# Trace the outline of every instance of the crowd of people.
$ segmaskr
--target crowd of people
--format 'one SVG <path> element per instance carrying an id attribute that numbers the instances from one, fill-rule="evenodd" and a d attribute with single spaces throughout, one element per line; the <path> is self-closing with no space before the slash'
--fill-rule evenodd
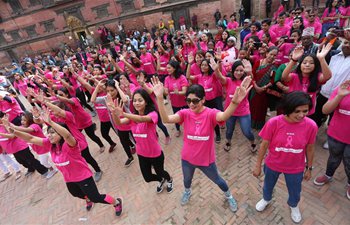
<path id="1" fill-rule="evenodd" d="M 343 160 L 347 180 L 346 196 L 350 200 L 350 31 L 346 26 L 350 15 L 350 7 L 343 1 L 331 1 L 320 18 L 317 10 L 300 7 L 287 11 L 282 3 L 272 19 L 268 18 L 261 21 L 244 19 L 241 28 L 234 14 L 226 25 L 218 17 L 216 34 L 212 35 L 204 25 L 199 29 L 170 30 L 164 25 L 153 32 L 134 31 L 125 36 L 124 27 L 120 25 L 123 35 L 107 35 L 109 43 L 95 46 L 81 46 L 74 50 L 68 46 L 55 54 L 34 57 L 24 56 L 21 64 L 13 63 L 6 73 L 11 85 L 5 85 L 0 92 L 0 168 L 3 172 L 2 182 L 13 174 L 6 166 L 12 166 L 17 180 L 21 178 L 20 164 L 27 168 L 26 177 L 37 171 L 47 180 L 60 171 L 71 195 L 86 200 L 86 210 L 91 210 L 94 203 L 112 204 L 118 217 L 122 212 L 122 198 L 99 193 L 96 183 L 102 179 L 103 172 L 89 151 L 96 146 L 88 146 L 87 137 L 97 144 L 101 154 L 106 150 L 101 137 L 109 144 L 108 152 L 112 153 L 118 144 L 109 135 L 111 130 L 117 134 L 126 155 L 125 167 L 129 167 L 137 156 L 141 173 L 146 182 L 157 182 L 156 192 L 161 193 L 164 187 L 169 194 L 174 188 L 172 173 L 166 171 L 166 156 L 159 141 L 163 137 L 157 131 L 157 125 L 164 134 L 165 145 L 171 145 L 172 139 L 164 123 L 175 124 L 176 132 L 173 138 L 183 138 L 181 161 L 184 189 L 180 204 L 187 205 L 192 194 L 191 185 L 195 169 L 199 169 L 222 190 L 232 212 L 236 212 L 239 206 L 228 185 L 217 169 L 215 151 L 222 140 L 219 129 L 226 129 L 223 151 L 229 152 L 236 141 L 233 136 L 237 120 L 243 134 L 248 139 L 251 155 L 257 152 L 257 162 L 252 174 L 257 177 L 261 175 L 262 165 L 265 174 L 262 199 L 256 204 L 256 210 L 262 212 L 270 203 L 274 187 L 281 173 L 285 176 L 289 196 L 287 202 L 291 209 L 291 219 L 298 224 L 302 218 L 298 205 L 300 198 L 303 179 L 308 180 L 313 177 L 312 173 L 316 137 L 319 127 L 328 120 L 327 141 L 323 147 L 330 150 L 325 173 L 314 178 L 314 185 L 323 185 L 331 181 L 336 170 Z M 28 112 L 17 96 L 22 95 L 33 109 Z M 253 129 L 260 131 L 261 142 L 259 146 Z M 98 130 L 91 117 L 97 117 L 100 125 Z M 166 107 L 169 103 L 173 112 L 169 114 Z"/>

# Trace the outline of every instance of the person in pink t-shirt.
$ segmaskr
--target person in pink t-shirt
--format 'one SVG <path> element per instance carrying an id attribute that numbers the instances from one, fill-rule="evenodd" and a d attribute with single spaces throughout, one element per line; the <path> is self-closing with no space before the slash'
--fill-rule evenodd
<path id="1" fill-rule="evenodd" d="M 20 94 L 25 97 L 27 96 L 27 93 L 26 92 L 28 87 L 28 83 L 27 79 L 22 76 L 18 73 L 15 73 L 14 76 L 15 79 L 13 83 L 15 89 L 18 90 L 19 90 Z"/>
<path id="2" fill-rule="evenodd" d="M 270 31 L 271 31 L 276 34 L 276 38 L 277 40 L 281 37 L 286 35 L 290 29 L 290 27 L 286 24 L 285 23 L 285 14 L 283 11 L 282 13 L 278 15 L 277 22 L 277 24 L 273 25 L 270 27 Z"/>
<path id="3" fill-rule="evenodd" d="M 327 82 L 331 78 L 332 74 L 325 59 L 325 57 L 332 48 L 332 44 L 328 43 L 325 47 L 324 45 L 321 50 L 317 52 L 317 57 L 312 54 L 308 54 L 304 55 L 304 50 L 302 46 L 297 46 L 294 50 L 291 57 L 290 61 L 285 69 L 282 74 L 282 81 L 287 83 L 289 88 L 289 92 L 298 91 L 303 91 L 308 94 L 312 97 L 313 105 L 308 114 L 311 115 L 315 112 L 316 100 L 316 95 L 318 90 L 321 85 Z M 296 73 L 291 73 L 292 70 L 296 63 L 300 62 L 296 69 Z"/>
<path id="4" fill-rule="evenodd" d="M 141 60 L 143 65 L 143 69 L 147 74 L 150 78 L 152 76 L 156 73 L 156 62 L 152 54 L 148 52 L 147 51 L 145 46 L 143 45 L 141 45 L 140 48 L 141 55 L 140 56 L 140 60 Z"/>
<path id="5" fill-rule="evenodd" d="M 314 39 L 315 41 L 319 39 L 319 38 L 322 33 L 322 24 L 318 21 L 316 19 L 316 15 L 315 11 L 311 10 L 307 15 L 308 20 L 307 20 L 304 22 L 305 28 L 312 27 L 314 28 Z"/>
<path id="6" fill-rule="evenodd" d="M 256 210 L 262 212 L 271 201 L 274 187 L 278 180 L 280 173 L 284 174 L 289 195 L 287 202 L 291 209 L 291 218 L 295 223 L 299 223 L 302 218 L 298 205 L 299 204 L 303 178 L 308 181 L 311 177 L 311 171 L 312 169 L 316 137 L 318 129 L 316 123 L 307 117 L 308 112 L 312 107 L 312 102 L 309 95 L 300 91 L 298 91 L 287 94 L 283 100 L 282 107 L 284 114 L 271 118 L 264 126 L 259 134 L 263 140 L 260 146 L 256 165 L 252 175 L 259 177 L 261 173 L 261 164 L 266 154 L 264 169 L 265 175 L 263 189 L 263 197 L 256 205 Z"/>
<path id="7" fill-rule="evenodd" d="M 8 92 L 0 91 L 0 111 L 5 113 L 8 114 L 10 122 L 16 125 L 21 125 L 21 115 L 23 111 L 22 110 L 19 104 L 16 99 L 10 96 Z"/>
<path id="8" fill-rule="evenodd" d="M 48 132 L 48 138 L 39 137 L 33 136 L 27 133 L 19 131 L 15 128 L 11 126 L 8 126 L 10 133 L 26 141 L 35 145 L 43 146 L 49 149 L 52 157 L 53 161 L 62 174 L 69 192 L 70 192 L 72 196 L 77 197 L 86 201 L 86 208 L 88 211 L 92 208 L 94 203 L 110 204 L 114 206 L 116 216 L 120 216 L 122 212 L 122 199 L 118 198 L 116 199 L 107 194 L 100 194 L 95 182 L 92 177 L 92 173 L 85 160 L 81 155 L 80 143 L 69 131 L 66 125 L 53 122 L 50 118 L 50 114 L 49 110 L 46 110 L 42 118 L 45 123 L 49 125 Z"/>
<path id="9" fill-rule="evenodd" d="M 189 65 L 188 65 L 186 73 L 186 77 L 192 85 L 198 83 L 194 80 L 191 80 L 190 77 L 193 76 L 197 76 L 201 74 L 201 72 L 200 65 L 204 58 L 205 53 L 201 51 L 197 51 L 195 54 L 191 53 L 190 53 L 188 57 L 188 61 Z"/>
<path id="10" fill-rule="evenodd" d="M 184 179 L 184 185 L 185 189 L 180 203 L 184 205 L 189 202 L 191 194 L 191 186 L 194 173 L 196 168 L 200 169 L 207 177 L 220 187 L 229 203 L 230 210 L 235 213 L 238 209 L 236 200 L 233 197 L 225 180 L 219 174 L 216 166 L 215 159 L 214 127 L 225 122 L 232 115 L 251 88 L 251 78 L 247 77 L 243 81 L 240 87 L 237 87 L 229 105 L 224 112 L 215 109 L 209 108 L 204 105 L 205 101 L 205 91 L 203 86 L 195 84 L 189 87 L 186 93 L 186 99 L 189 109 L 183 109 L 172 115 L 168 115 L 165 108 L 163 96 L 164 88 L 157 78 L 152 79 L 154 93 L 156 94 L 160 113 L 163 121 L 167 123 L 178 123 L 183 125 L 184 129 L 183 141 L 184 142 L 181 154 L 182 162 L 182 168 Z M 215 69 L 220 66 L 212 64 Z"/>
<path id="11" fill-rule="evenodd" d="M 112 97 L 109 93 L 107 96 L 107 106 L 112 114 L 113 120 L 117 125 L 123 125 L 130 124 L 133 136 L 136 142 L 136 150 L 139 160 L 140 169 L 144 179 L 147 182 L 157 181 L 159 182 L 156 189 L 157 193 L 161 193 L 163 190 L 163 185 L 167 182 L 166 188 L 168 193 L 173 192 L 173 179 L 165 169 L 164 171 L 164 155 L 158 140 L 156 129 L 159 118 L 153 101 L 145 89 L 137 89 L 133 95 L 132 100 L 134 108 L 134 113 L 128 113 L 123 111 L 123 102 L 119 102 L 118 100 L 113 101 Z M 152 166 L 156 173 L 157 174 L 152 174 Z"/>
<path id="12" fill-rule="evenodd" d="M 165 95 L 169 95 L 170 96 L 171 104 L 174 114 L 175 113 L 182 109 L 187 108 L 187 105 L 185 101 L 185 94 L 187 90 L 188 84 L 188 82 L 181 69 L 180 66 L 179 62 L 173 60 L 168 63 L 167 68 L 168 74 L 169 74 L 166 78 L 164 83 L 165 89 Z M 175 124 L 177 132 L 176 131 L 175 137 L 179 137 L 181 133 L 179 124 Z"/>
<path id="13" fill-rule="evenodd" d="M 347 80 L 340 85 L 336 90 L 334 90 L 326 104 L 324 105 L 322 110 L 324 114 L 329 114 L 334 112 L 327 130 L 328 135 L 329 155 L 325 174 L 318 177 L 314 180 L 314 184 L 321 186 L 331 181 L 334 174 L 337 169 L 341 163 L 342 160 L 344 165 L 346 175 L 348 180 L 346 194 L 347 197 L 350 201 L 350 132 L 350 80 Z"/>
<path id="14" fill-rule="evenodd" d="M 251 143 L 251 150 L 253 153 L 257 151 L 256 150 L 255 138 L 251 128 L 251 117 L 250 113 L 248 97 L 246 96 L 243 100 L 238 106 L 235 111 L 231 116 L 226 122 L 226 142 L 224 148 L 225 151 L 230 151 L 231 147 L 231 141 L 233 134 L 236 122 L 238 119 L 243 134 Z M 239 87 L 246 76 L 252 76 L 252 66 L 248 60 L 242 60 L 244 61 L 237 60 L 232 66 L 231 77 L 226 77 L 221 74 L 220 71 L 216 71 L 216 75 L 217 75 L 221 83 L 226 89 L 225 109 L 228 107 L 237 87 Z"/>

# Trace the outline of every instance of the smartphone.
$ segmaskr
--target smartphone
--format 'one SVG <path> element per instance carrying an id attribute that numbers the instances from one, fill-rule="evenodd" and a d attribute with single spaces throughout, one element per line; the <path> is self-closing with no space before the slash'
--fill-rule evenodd
<path id="1" fill-rule="evenodd" d="M 262 47 L 262 42 L 255 42 L 254 45 L 254 47 L 258 49 L 258 48 Z"/>
<path id="2" fill-rule="evenodd" d="M 338 37 L 344 37 L 345 36 L 344 31 L 343 29 L 337 29 L 333 31 Z"/>
<path id="3" fill-rule="evenodd" d="M 294 40 L 292 39 L 285 39 L 285 41 L 283 42 L 288 43 L 294 43 Z"/>

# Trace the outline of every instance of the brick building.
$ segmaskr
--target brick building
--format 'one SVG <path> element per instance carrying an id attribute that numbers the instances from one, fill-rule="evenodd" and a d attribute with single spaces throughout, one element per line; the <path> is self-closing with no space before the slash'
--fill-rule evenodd
<path id="1" fill-rule="evenodd" d="M 64 44 L 74 45 L 80 38 L 90 35 L 98 40 L 98 35 L 97 30 L 100 25 L 104 25 L 113 30 L 117 30 L 118 21 L 120 21 L 128 28 L 138 28 L 149 27 L 159 23 L 161 17 L 165 23 L 171 18 L 175 21 L 175 25 L 178 26 L 177 21 L 183 15 L 186 19 L 186 23 L 190 25 L 192 16 L 196 14 L 198 18 L 198 24 L 206 22 L 212 27 L 214 27 L 214 20 L 213 15 L 216 9 L 219 9 L 223 15 L 229 15 L 239 10 L 242 1 L 247 11 L 248 16 L 253 14 L 259 18 L 265 18 L 265 0 L 97 0 L 0 0 L 0 65 L 5 65 L 10 63 L 12 59 L 17 59 L 26 54 L 31 55 L 40 52 L 47 52 L 58 48 Z M 280 0 L 273 0 L 272 13 L 277 7 Z M 311 0 L 301 2 L 310 4 Z"/>

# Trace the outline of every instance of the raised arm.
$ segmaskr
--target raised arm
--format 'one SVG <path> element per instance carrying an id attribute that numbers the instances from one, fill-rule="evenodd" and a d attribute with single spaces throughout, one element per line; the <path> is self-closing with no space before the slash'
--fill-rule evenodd
<path id="1" fill-rule="evenodd" d="M 282 74 L 282 76 L 281 80 L 285 82 L 289 82 L 291 80 L 291 76 L 290 74 L 292 71 L 293 67 L 297 64 L 299 59 L 301 58 L 304 53 L 304 50 L 302 46 L 297 46 L 294 50 L 292 54 L 291 60 L 290 61 L 287 65 Z"/>
<path id="2" fill-rule="evenodd" d="M 329 43 L 325 46 L 323 44 L 322 48 L 317 51 L 317 58 L 319 59 L 321 67 L 322 73 L 320 76 L 318 81 L 322 84 L 326 83 L 326 81 L 327 81 L 331 78 L 332 74 L 332 73 L 328 65 L 328 64 L 325 59 L 326 55 L 328 54 L 332 47 L 332 45 L 333 44 Z"/>
<path id="3" fill-rule="evenodd" d="M 92 92 L 91 100 L 89 100 L 93 103 L 96 103 L 97 94 L 99 93 L 100 87 L 101 89 L 103 85 L 104 86 L 107 80 L 105 79 L 101 80 L 100 80 L 97 85 L 93 93 Z"/>
<path id="4" fill-rule="evenodd" d="M 350 89 L 349 91 L 350 84 L 350 80 L 348 80 L 344 82 L 339 86 L 337 94 L 333 99 L 327 101 L 324 106 L 323 105 L 322 112 L 325 114 L 329 114 L 333 112 L 337 107 L 344 97 L 350 94 Z"/>
<path id="5" fill-rule="evenodd" d="M 123 104 L 124 104 L 121 100 L 119 103 L 118 99 L 117 99 L 113 101 L 112 96 L 111 98 L 110 94 L 107 94 L 106 100 L 106 104 L 108 109 L 110 112 L 111 113 L 113 122 L 118 125 L 125 124 L 127 124 L 131 121 L 127 118 L 120 118 L 120 117 L 123 113 Z"/>

